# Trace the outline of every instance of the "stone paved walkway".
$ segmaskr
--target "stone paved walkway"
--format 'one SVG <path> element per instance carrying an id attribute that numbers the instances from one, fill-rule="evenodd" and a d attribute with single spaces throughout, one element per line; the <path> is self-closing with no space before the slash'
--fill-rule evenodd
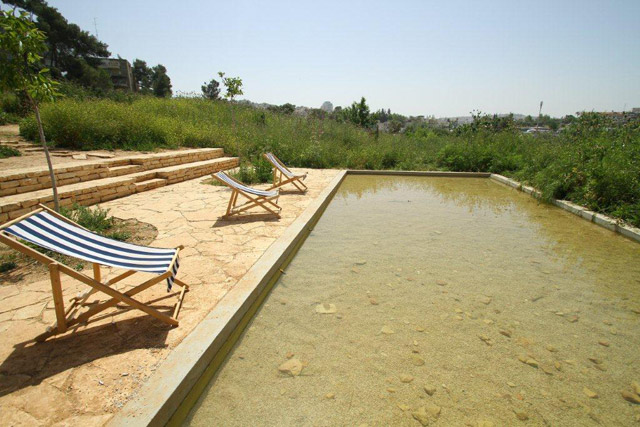
<path id="1" fill-rule="evenodd" d="M 100 206 L 111 209 L 111 214 L 122 219 L 134 218 L 157 227 L 159 234 L 151 246 L 166 247 L 184 245 L 178 277 L 190 285 L 180 316 L 180 327 L 172 329 L 136 310 L 129 310 L 123 306 L 108 311 L 99 319 L 63 335 L 38 344 L 29 342 L 55 320 L 49 280 L 0 284 L 0 425 L 102 425 L 126 402 L 156 369 L 160 369 L 163 360 L 224 296 L 266 250 L 320 193 L 338 172 L 334 170 L 310 170 L 306 183 L 310 187 L 306 195 L 289 192 L 282 192 L 279 204 L 283 207 L 282 218 L 278 220 L 261 215 L 230 221 L 217 220 L 225 211 L 230 192 L 227 188 L 203 184 L 201 178 L 115 200 Z M 153 303 L 154 307 L 169 310 L 175 304 L 176 292 L 167 294 L 165 286 L 156 286 L 140 294 L 139 300 Z M 63 276 L 63 287 L 66 299 L 87 288 Z M 117 288 L 122 291 L 137 283 L 131 280 L 143 276 L 135 275 Z M 110 271 L 102 271 L 105 278 L 115 275 Z"/>

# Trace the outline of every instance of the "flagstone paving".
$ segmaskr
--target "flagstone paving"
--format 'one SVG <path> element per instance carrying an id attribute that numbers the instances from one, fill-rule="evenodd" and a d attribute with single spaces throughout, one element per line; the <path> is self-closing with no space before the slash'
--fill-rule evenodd
<path id="1" fill-rule="evenodd" d="M 200 178 L 111 201 L 100 205 L 116 217 L 150 223 L 158 229 L 158 236 L 151 246 L 162 247 L 186 246 L 181 253 L 178 277 L 190 285 L 191 289 L 185 297 L 178 328 L 171 328 L 137 310 L 129 310 L 124 305 L 108 311 L 96 320 L 45 342 L 36 344 L 30 341 L 45 330 L 55 318 L 49 280 L 0 283 L 0 380 L 0 425 L 102 425 L 129 400 L 156 369 L 162 369 L 162 361 L 225 295 L 265 251 L 322 191 L 339 171 L 333 170 L 310 170 L 306 182 L 310 190 L 304 195 L 293 192 L 282 192 L 279 203 L 283 208 L 281 219 L 257 214 L 241 219 L 223 221 L 218 219 L 225 211 L 230 192 L 226 187 L 203 184 Z M 161 309 L 170 310 L 175 303 L 177 287 L 169 294 L 164 286 L 160 285 L 141 293 L 139 299 Z M 66 299 L 87 288 L 63 276 L 63 287 Z M 144 276 L 136 274 L 116 288 L 123 291 L 140 282 Z M 103 269 L 103 279 L 116 274 L 108 269 Z"/>

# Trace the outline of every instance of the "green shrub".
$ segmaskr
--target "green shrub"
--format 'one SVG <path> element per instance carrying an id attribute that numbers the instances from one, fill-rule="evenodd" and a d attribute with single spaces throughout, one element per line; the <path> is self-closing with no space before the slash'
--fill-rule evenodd
<path id="1" fill-rule="evenodd" d="M 0 145 L 0 158 L 6 158 L 10 157 L 21 156 L 21 152 L 14 148 L 6 146 Z"/>
<path id="2" fill-rule="evenodd" d="M 254 160 L 254 167 L 255 181 L 261 183 L 265 183 L 271 181 L 273 177 L 273 168 L 271 164 L 262 157 L 260 155 L 255 162 Z"/>
<path id="3" fill-rule="evenodd" d="M 4 273 L 12 270 L 16 268 L 17 267 L 16 258 L 16 254 L 6 254 L 8 255 L 4 255 L 0 256 L 0 273 Z"/>
<path id="4" fill-rule="evenodd" d="M 114 227 L 114 217 L 109 216 L 109 210 L 98 207 L 91 208 L 75 204 L 70 208 L 62 208 L 60 213 L 84 228 L 99 234 L 104 234 Z"/>

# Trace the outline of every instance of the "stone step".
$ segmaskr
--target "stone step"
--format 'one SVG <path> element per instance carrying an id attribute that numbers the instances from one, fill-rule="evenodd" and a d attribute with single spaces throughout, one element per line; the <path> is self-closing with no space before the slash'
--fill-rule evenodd
<path id="1" fill-rule="evenodd" d="M 159 187 L 204 176 L 221 170 L 225 170 L 237 167 L 239 163 L 236 157 L 220 157 L 214 159 L 189 163 L 114 177 L 109 177 L 60 186 L 58 188 L 58 193 L 61 206 L 68 206 L 77 203 L 85 206 L 103 202 Z M 47 188 L 8 196 L 0 197 L 0 223 L 19 217 L 36 208 L 39 203 L 49 206 L 53 206 L 53 197 L 51 188 Z"/>
<path id="2" fill-rule="evenodd" d="M 57 182 L 59 186 L 116 176 L 110 171 L 121 166 L 128 166 L 132 169 L 118 169 L 127 171 L 126 173 L 149 170 L 201 161 L 209 160 L 222 157 L 224 154 L 222 148 L 204 148 L 172 151 L 157 153 L 144 154 L 97 160 L 93 159 L 75 163 L 53 166 Z M 51 182 L 48 169 L 43 167 L 18 170 L 0 171 L 0 196 L 14 195 L 42 189 L 50 188 Z M 86 153 L 90 156 L 95 155 L 91 152 Z"/>
<path id="3" fill-rule="evenodd" d="M 133 178 L 135 183 L 136 182 L 141 182 L 156 178 L 157 176 L 157 170 L 149 170 L 151 171 L 146 171 L 130 174 L 129 177 Z"/>
<path id="4" fill-rule="evenodd" d="M 147 180 L 143 181 L 137 182 L 134 185 L 137 193 L 167 185 L 167 180 L 162 178 L 155 178 Z"/>
<path id="5" fill-rule="evenodd" d="M 35 146 L 32 144 L 20 141 L 2 141 L 1 144 L 4 145 L 10 146 L 13 148 L 31 148 Z"/>
<path id="6" fill-rule="evenodd" d="M 203 176 L 222 170 L 229 169 L 238 166 L 238 159 L 233 157 L 222 157 L 216 159 L 196 162 L 185 165 L 177 165 L 157 170 L 157 177 L 166 179 L 169 185 L 170 184 Z M 221 167 L 221 165 L 225 165 L 225 167 Z"/>
<path id="7" fill-rule="evenodd" d="M 108 168 L 108 172 L 110 177 L 125 175 L 141 171 L 142 169 L 142 165 L 123 165 L 121 166 L 114 166 Z"/>

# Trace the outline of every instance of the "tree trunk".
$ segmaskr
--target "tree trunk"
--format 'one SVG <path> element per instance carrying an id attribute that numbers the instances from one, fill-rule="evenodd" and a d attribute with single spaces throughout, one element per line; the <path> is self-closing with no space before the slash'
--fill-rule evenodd
<path id="1" fill-rule="evenodd" d="M 32 106 L 34 110 L 38 126 L 39 135 L 43 148 L 47 162 L 52 185 L 54 205 L 55 212 L 59 212 L 59 201 L 58 197 L 57 186 L 50 155 L 48 149 L 42 124 L 39 109 L 37 103 L 29 96 Z"/>
<path id="2" fill-rule="evenodd" d="M 236 127 L 235 112 L 235 105 L 233 104 L 233 100 L 230 101 L 232 120 L 233 130 L 233 134 L 236 141 L 236 154 L 240 158 L 239 145 L 237 133 Z"/>

